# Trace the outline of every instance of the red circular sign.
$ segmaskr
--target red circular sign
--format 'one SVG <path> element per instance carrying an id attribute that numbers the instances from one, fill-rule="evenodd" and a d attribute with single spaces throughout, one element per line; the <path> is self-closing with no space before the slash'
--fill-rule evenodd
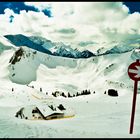
<path id="1" fill-rule="evenodd" d="M 135 81 L 140 81 L 140 60 L 137 60 L 137 61 L 129 65 L 128 70 L 128 74 L 131 79 Z"/>

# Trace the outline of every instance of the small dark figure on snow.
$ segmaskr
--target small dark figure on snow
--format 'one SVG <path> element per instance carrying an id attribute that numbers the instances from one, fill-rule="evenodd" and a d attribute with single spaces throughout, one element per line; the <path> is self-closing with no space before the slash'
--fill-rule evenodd
<path id="1" fill-rule="evenodd" d="M 77 91 L 76 96 L 79 96 L 79 93 Z"/>
<path id="2" fill-rule="evenodd" d="M 89 89 L 88 94 L 91 94 L 91 91 Z"/>
<path id="3" fill-rule="evenodd" d="M 52 94 L 55 98 L 56 97 L 56 93 L 52 92 Z"/>
<path id="4" fill-rule="evenodd" d="M 48 106 L 54 111 L 56 111 L 56 108 L 53 107 L 53 105 Z"/>
<path id="5" fill-rule="evenodd" d="M 68 93 L 68 97 L 72 97 L 69 92 Z"/>
<path id="6" fill-rule="evenodd" d="M 14 88 L 12 88 L 12 93 L 14 90 Z"/>
<path id="7" fill-rule="evenodd" d="M 65 96 L 64 92 L 62 92 L 62 96 L 66 98 L 66 94 Z"/>
<path id="8" fill-rule="evenodd" d="M 61 111 L 64 110 L 66 110 L 62 104 L 61 103 L 58 107 Z"/>

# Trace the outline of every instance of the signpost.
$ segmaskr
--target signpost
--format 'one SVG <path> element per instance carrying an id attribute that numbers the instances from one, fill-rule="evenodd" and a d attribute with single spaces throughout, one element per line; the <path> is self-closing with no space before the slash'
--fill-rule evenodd
<path id="1" fill-rule="evenodd" d="M 137 91 L 138 81 L 140 81 L 140 60 L 135 60 L 137 61 L 129 65 L 128 70 L 128 74 L 131 79 L 134 80 L 134 92 L 132 106 L 131 118 L 130 125 L 130 129 L 129 133 L 132 134 L 133 132 L 134 121 L 135 113 L 136 103 Z"/>

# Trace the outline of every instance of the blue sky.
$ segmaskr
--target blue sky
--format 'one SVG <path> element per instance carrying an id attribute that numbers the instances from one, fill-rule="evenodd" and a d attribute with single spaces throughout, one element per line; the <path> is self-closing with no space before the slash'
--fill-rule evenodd
<path id="1" fill-rule="evenodd" d="M 38 12 L 40 11 L 36 8 L 32 6 L 25 5 L 24 2 L 0 2 L 0 14 L 4 14 L 4 10 L 7 8 L 12 9 L 15 13 L 19 14 L 20 10 L 33 11 Z M 44 11 L 43 9 L 44 14 L 50 17 L 51 15 L 51 13 L 49 9 L 45 9 Z"/>
<path id="2" fill-rule="evenodd" d="M 33 11 L 38 12 L 38 9 L 32 6 L 25 5 L 24 2 L 0 2 L 0 14 L 3 14 L 5 9 L 8 8 L 13 10 L 14 12 L 19 14 L 20 10 Z M 124 2 L 124 3 L 128 8 L 129 6 L 130 13 L 136 12 L 140 12 L 140 2 Z M 44 14 L 50 17 L 51 15 L 50 9 L 45 9 L 44 11 L 43 9 Z"/>
<path id="3" fill-rule="evenodd" d="M 140 12 L 140 2 L 124 2 L 125 5 L 128 6 L 131 13 L 136 12 Z"/>

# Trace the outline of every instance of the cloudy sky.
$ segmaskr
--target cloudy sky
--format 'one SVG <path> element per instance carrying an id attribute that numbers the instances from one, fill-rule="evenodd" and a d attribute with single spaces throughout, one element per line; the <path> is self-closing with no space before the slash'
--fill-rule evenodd
<path id="1" fill-rule="evenodd" d="M 78 42 L 84 41 L 89 43 L 93 41 L 94 42 L 115 41 L 119 41 L 134 40 L 140 38 L 140 2 L 124 2 L 126 3 L 120 2 L 0 2 L 0 35 L 13 34 L 35 35 L 42 36 L 53 41 Z"/>

